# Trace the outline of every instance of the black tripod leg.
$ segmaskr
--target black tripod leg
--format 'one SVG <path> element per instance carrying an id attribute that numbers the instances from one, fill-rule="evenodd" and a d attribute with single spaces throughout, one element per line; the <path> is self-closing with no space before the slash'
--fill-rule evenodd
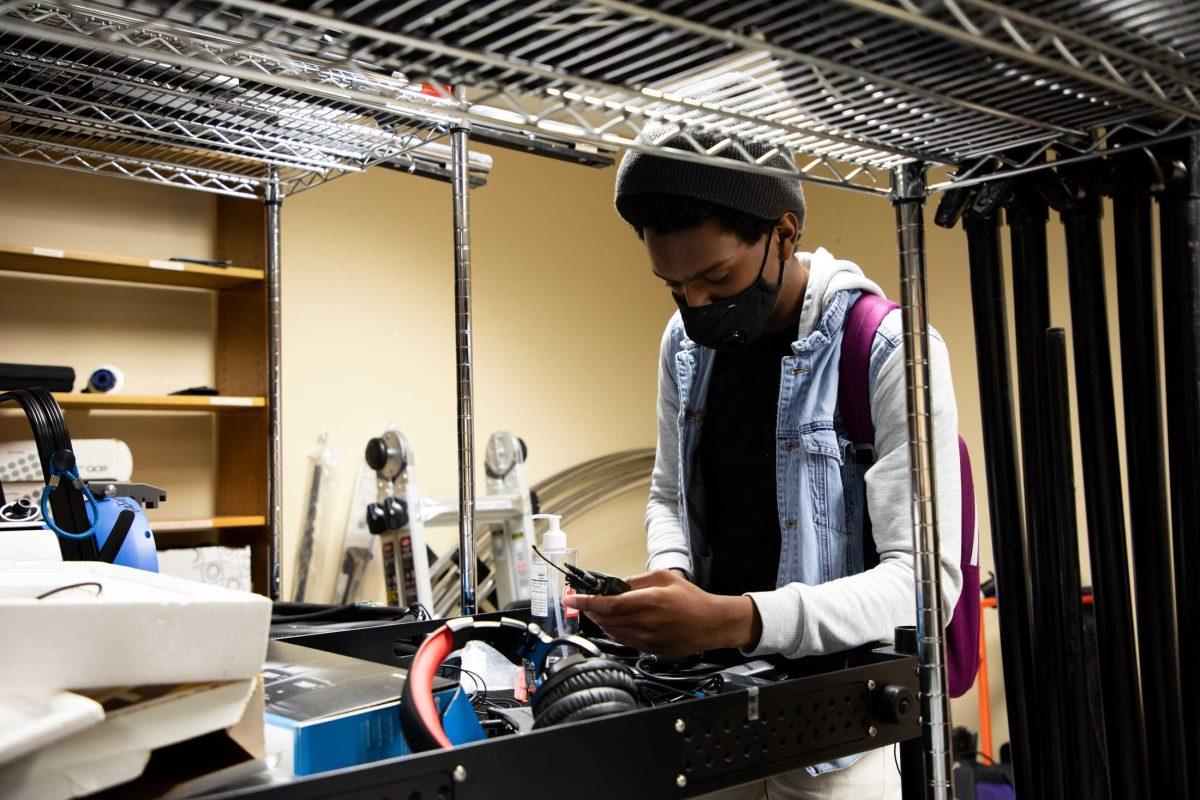
<path id="1" fill-rule="evenodd" d="M 1148 797 L 1147 759 L 1140 694 L 1130 689 L 1138 684 L 1123 493 L 1119 457 L 1100 224 L 1101 204 L 1098 196 L 1079 185 L 1071 185 L 1072 200 L 1061 214 L 1066 239 L 1077 403 L 1084 495 L 1093 588 L 1107 771 L 1113 797 Z"/>
<path id="2" fill-rule="evenodd" d="M 1196 490 L 1200 483 L 1200 141 L 1194 139 L 1165 146 L 1160 153 L 1160 160 L 1178 168 L 1165 192 L 1160 195 L 1160 226 L 1162 249 L 1162 302 L 1166 388 L 1176 600 L 1180 665 L 1200 664 L 1200 493 Z M 1200 682 L 1190 679 L 1182 684 L 1185 718 L 1194 721 L 1186 727 L 1186 764 L 1191 771 L 1187 776 L 1191 800 L 1200 799 L 1200 724 Z"/>
<path id="3" fill-rule="evenodd" d="M 1066 745 L 1071 748 L 1078 774 L 1079 797 L 1108 798 L 1107 780 L 1102 761 L 1102 739 L 1091 722 L 1090 694 L 1081 605 L 1081 582 L 1079 569 L 1077 520 L 1075 509 L 1074 461 L 1072 442 L 1066 339 L 1065 331 L 1059 327 L 1046 331 L 1047 349 L 1047 375 L 1050 404 L 1047 409 L 1047 448 L 1053 459 L 1051 475 L 1053 534 L 1058 546 L 1057 560 L 1059 597 L 1056 604 L 1062 613 L 1067 695 Z"/>
<path id="4" fill-rule="evenodd" d="M 1082 772 L 1068 739 L 1067 722 L 1070 717 L 1062 612 L 1059 606 L 1059 549 L 1051 513 L 1052 464 L 1045 415 L 1049 406 L 1045 333 L 1050 324 L 1049 293 L 1046 235 L 1047 205 L 1030 181 L 1018 184 L 1006 209 L 1012 245 L 1013 294 L 1024 497 L 1030 581 L 1034 613 L 1035 677 L 1031 692 L 1041 713 L 1041 742 L 1045 755 L 1039 780 L 1044 795 L 1060 798 L 1080 795 L 1076 777 Z"/>
<path id="5" fill-rule="evenodd" d="M 999 214 L 994 209 L 991 214 L 979 215 L 969 212 L 962 222 L 967 233 L 979 386 L 984 438 L 992 547 L 996 578 L 1006 702 L 1017 796 L 1034 796 L 1037 786 L 1038 760 L 1046 751 L 1037 743 L 1042 729 L 1032 693 L 1034 679 L 1032 634 L 1028 571 L 1020 503 L 1020 475 L 1016 459 L 1016 435 L 1009 362 L 1009 344 L 1006 295 L 1000 241 Z"/>
<path id="6" fill-rule="evenodd" d="M 1186 797 L 1184 729 L 1177 640 L 1169 520 L 1159 372 L 1158 327 L 1155 304 L 1150 182 L 1145 157 L 1137 153 L 1117 159 L 1119 175 L 1113 197 L 1127 466 L 1135 577 L 1137 626 L 1150 769 L 1151 797 Z"/>

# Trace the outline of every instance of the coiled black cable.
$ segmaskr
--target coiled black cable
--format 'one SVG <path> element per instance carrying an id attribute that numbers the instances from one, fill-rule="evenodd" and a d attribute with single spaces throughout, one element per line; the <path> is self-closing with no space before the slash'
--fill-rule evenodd
<path id="1" fill-rule="evenodd" d="M 72 442 L 62 410 L 50 392 L 43 388 L 36 387 L 29 389 L 18 389 L 0 393 L 0 403 L 15 402 L 21 406 L 29 422 L 42 467 L 44 480 L 48 484 L 54 471 L 54 458 L 73 460 Z M 51 496 L 50 503 L 55 518 L 64 530 L 83 533 L 91 526 L 82 492 L 68 482 L 63 484 Z M 76 541 L 59 537 L 60 550 L 65 560 L 96 560 L 100 556 L 95 536 Z"/>

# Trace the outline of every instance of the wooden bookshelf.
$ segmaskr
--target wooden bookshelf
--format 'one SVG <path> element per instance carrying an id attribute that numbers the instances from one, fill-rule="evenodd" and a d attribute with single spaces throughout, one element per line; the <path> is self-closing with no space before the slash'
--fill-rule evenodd
<path id="1" fill-rule="evenodd" d="M 151 527 L 156 535 L 168 533 L 186 533 L 231 528 L 238 528 L 261 527 L 266 525 L 268 519 L 263 515 L 245 515 L 241 516 L 222 516 L 206 518 L 171 520 L 157 520 L 151 522 Z"/>
<path id="2" fill-rule="evenodd" d="M 266 398 L 259 396 L 206 396 L 184 395 L 148 396 L 112 394 L 55 393 L 54 397 L 64 409 L 156 411 L 191 411 L 208 412 L 264 409 L 267 404 Z"/>
<path id="3" fill-rule="evenodd" d="M 231 266 L 217 267 L 165 260 L 137 258 L 40 247 L 27 247 L 0 243 L 0 270 L 137 283 L 212 289 L 224 289 L 264 280 L 264 272 L 260 269 Z"/>
<path id="4" fill-rule="evenodd" d="M 55 399 L 74 418 L 71 432 L 79 438 L 134 436 L 151 426 L 156 433 L 155 445 L 134 450 L 134 479 L 155 483 L 155 474 L 164 469 L 195 483 L 183 485 L 161 482 L 167 494 L 185 489 L 202 501 L 209 491 L 212 500 L 193 510 L 197 518 L 150 521 L 159 549 L 216 545 L 250 548 L 253 591 L 269 595 L 273 540 L 269 493 L 271 457 L 268 303 L 269 282 L 263 269 L 248 265 L 266 265 L 266 211 L 263 202 L 221 196 L 216 203 L 216 240 L 211 256 L 240 266 L 223 268 L 163 260 L 54 249 L 54 242 L 39 243 L 40 247 L 0 244 L 0 271 L 42 279 L 33 291 L 57 292 L 62 284 L 57 278 L 98 280 L 91 291 L 100 309 L 111 292 L 122 292 L 131 284 L 192 288 L 196 303 L 210 304 L 215 317 L 211 346 L 213 374 L 207 381 L 220 393 L 216 396 L 58 393 Z M 172 446 L 172 432 L 195 437 L 197 426 L 211 427 L 211 471 L 189 469 L 194 448 Z M 133 363 L 139 359 L 139 339 L 121 343 L 112 353 L 113 363 Z M 75 320 L 80 336 L 94 335 L 97 320 Z M 24 425 L 11 425 L 14 436 L 28 436 Z M 19 412 L 0 411 L 5 420 Z M 196 421 L 198 414 L 206 415 L 211 421 Z M 162 510 L 172 515 L 169 500 Z"/>

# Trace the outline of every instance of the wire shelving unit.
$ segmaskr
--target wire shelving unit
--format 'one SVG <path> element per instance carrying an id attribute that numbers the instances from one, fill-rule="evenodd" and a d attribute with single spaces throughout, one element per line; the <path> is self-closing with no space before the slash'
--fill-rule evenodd
<path id="1" fill-rule="evenodd" d="M 1200 10 L 1186 2 L 1024 0 L 1002 4 L 981 0 L 823 0 L 805 3 L 561 2 L 491 1 L 413 2 L 99 1 L 89 2 L 0 2 L 0 155 L 232 194 L 263 196 L 268 167 L 276 167 L 283 196 L 384 161 L 422 159 L 422 147 L 447 135 L 456 119 L 474 126 L 600 150 L 667 150 L 635 139 L 649 120 L 722 136 L 716 146 L 673 149 L 667 156 L 775 172 L 885 195 L 891 169 L 912 161 L 955 167 L 959 174 L 939 186 L 1038 165 L 1052 147 L 1057 159 L 1094 157 L 1120 133 L 1123 146 L 1185 134 L 1200 117 L 1200 74 L 1191 55 L 1200 25 Z M 700 102 L 688 91 L 712 75 L 734 70 L 757 77 L 770 93 L 730 93 L 718 102 Z M 793 168 L 764 166 L 776 154 L 787 155 Z M 455 101 L 449 87 L 465 86 L 465 101 Z M 428 154 L 425 163 L 446 165 L 445 158 Z"/>
<path id="2" fill-rule="evenodd" d="M 276 439 L 273 472 L 278 473 L 278 208 L 282 198 L 379 163 L 450 179 L 455 196 L 457 358 L 462 558 L 473 565 L 469 225 L 467 191 L 472 182 L 468 135 L 606 160 L 623 149 L 795 178 L 889 197 L 898 209 L 909 406 L 920 430 L 912 438 L 916 555 L 923 715 L 930 784 L 940 797 L 949 791 L 949 751 L 936 560 L 937 523 L 920 509 L 933 506 L 921 206 L 928 194 L 1190 136 L 1200 118 L 1200 6 L 1190 0 L 698 0 L 288 0 L 272 3 L 255 0 L 0 0 L 0 157 L 265 200 L 268 205 L 272 431 Z M 734 71 L 756 78 L 762 87 L 708 94 L 713 78 Z M 650 123 L 682 133 L 680 147 L 638 137 Z M 471 610 L 475 589 L 470 568 L 463 573 L 464 609 Z M 277 473 L 273 478 L 272 520 L 279 508 Z M 947 176 L 930 185 L 927 172 L 941 167 Z"/>

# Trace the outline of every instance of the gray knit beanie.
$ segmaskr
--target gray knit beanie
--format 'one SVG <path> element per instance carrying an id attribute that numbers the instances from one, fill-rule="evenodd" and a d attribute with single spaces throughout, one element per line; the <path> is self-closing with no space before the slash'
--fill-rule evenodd
<path id="1" fill-rule="evenodd" d="M 625 153 L 618 168 L 615 186 L 616 211 L 627 221 L 631 221 L 623 206 L 625 199 L 638 195 L 655 194 L 679 195 L 734 209 L 758 218 L 774 220 L 789 211 L 795 214 L 802 230 L 805 218 L 805 198 L 799 178 L 785 178 L 646 154 L 630 150 Z M 768 113 L 781 105 L 780 98 L 756 79 L 741 73 L 730 72 L 678 91 L 694 103 L 718 103 L 736 108 L 743 113 Z M 691 152 L 696 150 L 684 137 L 680 123 L 656 122 L 645 125 L 637 140 Z M 695 127 L 687 127 L 690 136 L 704 148 L 710 148 L 726 137 L 718 130 L 705 131 Z M 743 143 L 745 150 L 757 160 L 770 149 L 763 144 Z M 768 166 L 790 168 L 787 157 L 777 153 L 764 162 Z M 716 121 L 715 117 L 696 112 L 695 120 Z M 676 106 L 677 113 L 686 113 L 686 109 Z"/>

